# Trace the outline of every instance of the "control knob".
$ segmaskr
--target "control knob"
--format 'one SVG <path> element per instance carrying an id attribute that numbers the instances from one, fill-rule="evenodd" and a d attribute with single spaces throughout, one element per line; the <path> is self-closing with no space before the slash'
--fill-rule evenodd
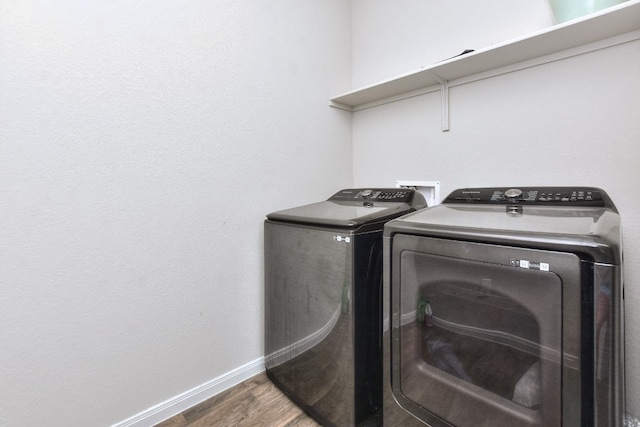
<path id="1" fill-rule="evenodd" d="M 504 196 L 510 201 L 514 201 L 523 194 L 522 190 L 518 189 L 510 189 L 506 191 L 505 190 Z"/>

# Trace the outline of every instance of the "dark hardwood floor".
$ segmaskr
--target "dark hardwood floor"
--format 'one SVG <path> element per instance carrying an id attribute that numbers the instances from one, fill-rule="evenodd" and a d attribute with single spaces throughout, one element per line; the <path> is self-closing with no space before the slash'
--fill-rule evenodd
<path id="1" fill-rule="evenodd" d="M 265 373 L 261 373 L 228 390 L 221 393 L 155 426 L 158 427 L 198 427 L 213 426 L 218 427 L 233 426 L 298 427 L 316 427 L 321 426 L 308 416 L 286 396 L 267 378 Z"/>

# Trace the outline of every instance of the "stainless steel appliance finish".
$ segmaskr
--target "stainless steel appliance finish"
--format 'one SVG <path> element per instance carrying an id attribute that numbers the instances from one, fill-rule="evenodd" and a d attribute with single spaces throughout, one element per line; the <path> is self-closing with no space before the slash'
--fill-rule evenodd
<path id="1" fill-rule="evenodd" d="M 378 426 L 381 421 L 382 393 L 381 295 L 382 281 L 382 230 L 386 221 L 426 206 L 424 197 L 412 189 L 349 189 L 340 191 L 325 201 L 269 214 L 265 223 L 265 363 L 268 377 L 295 402 L 324 426 Z"/>
<path id="2" fill-rule="evenodd" d="M 602 189 L 590 188 L 542 187 L 538 188 L 473 188 L 454 191 L 441 205 L 407 215 L 386 224 L 384 234 L 385 273 L 383 294 L 384 392 L 383 425 L 388 426 L 452 426 L 463 427 L 494 426 L 622 426 L 624 410 L 624 371 L 622 250 L 620 218 L 614 205 Z"/>

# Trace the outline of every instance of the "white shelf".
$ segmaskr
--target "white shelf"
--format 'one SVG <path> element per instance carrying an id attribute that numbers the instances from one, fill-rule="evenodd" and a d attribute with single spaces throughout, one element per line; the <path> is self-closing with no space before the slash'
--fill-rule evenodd
<path id="1" fill-rule="evenodd" d="M 536 32 L 520 38 L 479 50 L 457 57 L 384 81 L 339 95 L 331 99 L 330 105 L 350 111 L 357 111 L 387 99 L 437 85 L 443 89 L 443 129 L 446 130 L 445 119 L 448 97 L 448 82 L 454 80 L 512 65 L 576 48 L 635 31 L 640 30 L 640 0 L 631 0 L 599 12 Z"/>

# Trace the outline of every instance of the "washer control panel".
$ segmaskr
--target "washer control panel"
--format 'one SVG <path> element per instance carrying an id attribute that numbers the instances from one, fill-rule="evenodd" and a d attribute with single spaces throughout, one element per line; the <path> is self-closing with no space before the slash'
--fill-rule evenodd
<path id="1" fill-rule="evenodd" d="M 408 203 L 412 201 L 414 194 L 414 190 L 399 188 L 389 188 L 385 189 L 348 189 L 342 190 L 335 194 L 327 200 L 335 201 L 378 202 L 395 202 Z"/>
<path id="2" fill-rule="evenodd" d="M 599 207 L 612 207 L 613 205 L 604 191 L 593 187 L 515 187 L 511 188 L 469 188 L 454 190 L 442 203 L 468 203 L 491 204 L 518 204 L 527 205 L 531 204 L 542 205 Z"/>

